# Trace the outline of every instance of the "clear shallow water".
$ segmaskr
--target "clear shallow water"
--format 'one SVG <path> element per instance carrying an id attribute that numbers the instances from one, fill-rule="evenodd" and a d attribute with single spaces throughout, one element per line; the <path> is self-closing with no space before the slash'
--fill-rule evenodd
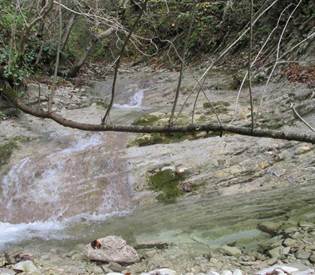
<path id="1" fill-rule="evenodd" d="M 133 208 L 130 202 L 131 194 L 128 178 L 128 173 L 125 168 L 125 160 L 121 159 L 118 150 L 125 147 L 126 140 L 120 135 L 115 134 L 83 133 L 73 132 L 69 132 L 63 131 L 64 136 L 58 136 L 58 143 L 54 144 L 54 135 L 48 141 L 47 145 L 39 145 L 37 150 L 31 155 L 20 160 L 9 169 L 0 182 L 2 191 L 0 195 L 0 249 L 5 247 L 9 244 L 35 238 L 47 239 L 62 239 L 73 238 L 72 234 L 65 233 L 65 229 L 74 224 L 78 224 L 82 221 L 90 223 L 103 221 L 113 216 L 127 215 Z M 114 108 L 127 110 L 141 107 L 144 95 L 144 90 L 140 89 L 131 96 L 128 103 L 122 104 L 115 104 Z M 60 142 L 65 142 L 67 146 L 60 146 Z"/>
<path id="2" fill-rule="evenodd" d="M 210 247 L 214 248 L 223 244 L 234 242 L 249 249 L 255 247 L 259 241 L 267 237 L 256 229 L 257 223 L 268 220 L 285 221 L 289 219 L 297 221 L 306 221 L 315 222 L 315 200 L 313 195 L 315 191 L 315 184 L 300 185 L 292 190 L 289 186 L 266 191 L 260 191 L 232 196 L 219 196 L 215 192 L 196 197 L 187 197 L 174 204 L 154 204 L 149 207 L 136 209 L 127 215 L 110 217 L 105 220 L 101 219 L 85 220 L 69 223 L 60 230 L 58 237 L 63 236 L 64 240 L 60 241 L 53 236 L 49 237 L 48 246 L 65 247 L 70 250 L 78 244 L 85 244 L 94 239 L 106 236 L 111 234 L 120 235 L 132 244 L 155 240 L 163 242 L 173 243 L 179 246 L 189 246 L 199 251 L 202 248 L 206 249 Z M 22 243 L 22 245 L 45 246 L 45 241 L 40 242 L 36 239 Z"/>

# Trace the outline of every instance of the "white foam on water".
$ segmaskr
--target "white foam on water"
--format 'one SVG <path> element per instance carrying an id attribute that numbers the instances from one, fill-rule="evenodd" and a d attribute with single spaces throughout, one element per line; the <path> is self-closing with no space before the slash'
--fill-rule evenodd
<path id="1" fill-rule="evenodd" d="M 99 134 L 93 134 L 93 135 L 86 137 L 77 139 L 76 143 L 69 147 L 65 149 L 60 152 L 57 153 L 61 154 L 69 154 L 86 150 L 86 149 L 94 147 L 100 145 L 102 142 L 101 138 Z"/>
<path id="2" fill-rule="evenodd" d="M 92 214 L 84 213 L 74 216 L 67 218 L 62 221 L 53 220 L 49 221 L 39 221 L 31 223 L 24 223 L 16 224 L 1 222 L 0 220 L 0 250 L 4 248 L 7 245 L 33 239 L 34 238 L 39 238 L 45 240 L 55 240 L 74 239 L 79 236 L 69 236 L 65 233 L 65 229 L 70 226 L 74 225 L 83 221 L 86 222 L 99 222 L 104 221 L 114 216 L 118 217 L 125 216 L 129 214 L 133 211 L 131 208 L 130 210 L 114 211 L 110 213 L 104 214 Z"/>
<path id="3" fill-rule="evenodd" d="M 58 235 L 60 239 L 63 235 L 59 233 L 65 227 L 62 223 L 55 221 L 51 221 L 43 222 L 39 222 L 27 223 L 16 224 L 6 223 L 0 222 L 0 248 L 1 248 L 10 243 L 19 242 L 24 240 L 28 240 L 33 238 L 38 237 L 45 239 L 52 237 L 56 239 Z M 58 234 L 55 233 L 58 232 Z"/>
<path id="4" fill-rule="evenodd" d="M 125 109 L 137 108 L 141 107 L 144 96 L 144 91 L 145 90 L 141 89 L 133 95 L 129 103 L 125 104 L 116 104 L 112 105 L 116 108 Z"/>

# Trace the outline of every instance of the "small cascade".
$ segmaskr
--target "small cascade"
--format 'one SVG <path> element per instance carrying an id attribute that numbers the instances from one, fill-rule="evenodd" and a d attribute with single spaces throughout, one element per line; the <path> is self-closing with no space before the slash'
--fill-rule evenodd
<path id="1" fill-rule="evenodd" d="M 142 102 L 144 97 L 144 89 L 141 89 L 135 93 L 131 98 L 130 101 L 126 104 L 114 104 L 114 107 L 117 108 L 123 109 L 140 108 L 142 106 Z"/>
<path id="2" fill-rule="evenodd" d="M 44 154 L 39 152 L 44 151 L 39 148 L 38 154 L 21 159 L 17 164 L 13 165 L 9 171 L 3 178 L 1 183 L 2 193 L 0 193 L 0 246 L 8 242 L 37 237 L 50 236 L 49 234 L 62 229 L 66 223 L 79 221 L 83 218 L 87 220 L 105 219 L 113 215 L 125 214 L 131 207 L 131 193 L 128 184 L 128 174 L 124 160 L 119 150 L 126 143 L 122 134 L 118 138 L 114 133 L 105 135 L 98 134 L 78 135 L 74 136 L 75 140 L 66 148 L 57 148 L 55 152 Z"/>

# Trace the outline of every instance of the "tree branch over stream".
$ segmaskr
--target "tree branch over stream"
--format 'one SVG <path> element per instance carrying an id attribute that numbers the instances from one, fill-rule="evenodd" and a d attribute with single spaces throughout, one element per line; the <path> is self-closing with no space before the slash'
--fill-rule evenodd
<path id="1" fill-rule="evenodd" d="M 267 129 L 261 129 L 248 127 L 244 127 L 221 125 L 211 123 L 209 124 L 192 124 L 185 126 L 146 126 L 124 125 L 114 125 L 92 124 L 79 122 L 68 119 L 54 112 L 40 110 L 36 110 L 23 103 L 19 98 L 15 96 L 15 92 L 4 88 L 1 90 L 12 102 L 15 106 L 24 112 L 39 118 L 50 119 L 65 127 L 87 131 L 96 131 L 103 132 L 108 131 L 117 132 L 140 133 L 162 133 L 166 134 L 171 133 L 182 133 L 205 132 L 217 132 L 219 136 L 223 133 L 236 134 L 247 136 L 287 140 L 290 141 L 297 141 L 315 144 L 315 135 L 313 134 L 294 132 L 279 131 Z"/>

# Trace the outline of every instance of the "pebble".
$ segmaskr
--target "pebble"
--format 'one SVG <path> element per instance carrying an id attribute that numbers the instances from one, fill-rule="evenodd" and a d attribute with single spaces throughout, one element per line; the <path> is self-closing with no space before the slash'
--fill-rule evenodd
<path id="1" fill-rule="evenodd" d="M 162 269 L 160 269 L 154 270 L 148 273 L 141 273 L 141 275 L 157 275 L 155 274 L 164 275 L 176 275 L 176 271 L 170 269 L 164 268 Z"/>
<path id="2" fill-rule="evenodd" d="M 233 271 L 233 275 L 242 275 L 243 274 L 241 270 L 239 269 L 237 269 Z"/>
<path id="3" fill-rule="evenodd" d="M 14 275 L 17 273 L 12 270 L 5 268 L 0 268 L 0 275 Z"/>
<path id="4" fill-rule="evenodd" d="M 236 257 L 241 255 L 242 254 L 241 250 L 236 247 L 231 247 L 233 246 L 224 245 L 226 246 L 222 246 L 220 250 L 223 254 L 230 256 L 234 256 Z"/>
<path id="5" fill-rule="evenodd" d="M 314 252 L 310 255 L 309 260 L 310 262 L 314 264 L 315 264 L 315 252 Z"/>
<path id="6" fill-rule="evenodd" d="M 311 255 L 311 253 L 306 251 L 302 251 L 304 250 L 300 251 L 297 251 L 299 252 L 295 253 L 296 258 L 299 259 L 304 260 L 308 259 Z"/>
<path id="7" fill-rule="evenodd" d="M 271 274 L 275 272 L 279 272 L 277 273 L 275 273 L 279 275 L 286 274 L 291 274 L 291 273 L 299 271 L 297 268 L 288 266 L 276 265 L 262 270 L 255 274 L 258 275 L 264 275 Z"/>

